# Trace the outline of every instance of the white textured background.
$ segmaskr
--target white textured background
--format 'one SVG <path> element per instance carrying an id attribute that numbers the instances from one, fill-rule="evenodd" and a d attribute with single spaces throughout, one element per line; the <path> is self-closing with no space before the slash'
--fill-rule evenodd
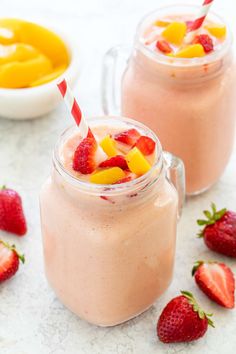
<path id="1" fill-rule="evenodd" d="M 187 201 L 182 219 L 179 225 L 175 273 L 174 280 L 170 288 L 149 311 L 128 323 L 112 328 L 103 329 L 92 326 L 82 321 L 63 307 L 48 286 L 44 277 L 38 207 L 38 195 L 40 187 L 49 173 L 52 147 L 61 132 L 69 123 L 65 108 L 62 104 L 57 110 L 50 115 L 34 121 L 17 122 L 0 119 L 0 184 L 5 184 L 16 189 L 22 194 L 29 226 L 29 232 L 25 238 L 19 239 L 0 232 L 0 237 L 14 242 L 25 253 L 27 261 L 21 268 L 16 277 L 0 286 L 0 354 L 132 354 L 176 353 L 191 354 L 234 354 L 236 346 L 236 311 L 228 311 L 213 304 L 196 288 L 190 274 L 192 263 L 197 259 L 215 259 L 227 262 L 236 271 L 236 261 L 215 255 L 207 250 L 202 241 L 195 238 L 198 228 L 195 221 L 200 215 L 202 209 L 207 207 L 213 199 L 219 207 L 225 206 L 236 210 L 236 150 L 220 182 L 206 194 Z M 150 0 L 0 0 L 0 16 L 21 16 L 33 20 L 39 20 L 58 26 L 76 39 L 81 51 L 81 76 L 75 91 L 85 114 L 94 115 L 101 113 L 100 98 L 100 80 L 102 56 L 110 46 L 121 43 L 131 43 L 137 22 L 147 12 L 172 1 Z M 178 293 L 179 289 L 188 289 L 194 292 L 204 308 L 209 312 L 214 312 L 215 329 L 210 329 L 205 337 L 197 342 L 186 345 L 163 345 L 156 338 L 155 329 L 157 317 L 165 304 Z M 231 0 L 215 0 L 214 9 L 226 17 L 235 33 L 236 28 L 235 13 L 235 2 Z"/>

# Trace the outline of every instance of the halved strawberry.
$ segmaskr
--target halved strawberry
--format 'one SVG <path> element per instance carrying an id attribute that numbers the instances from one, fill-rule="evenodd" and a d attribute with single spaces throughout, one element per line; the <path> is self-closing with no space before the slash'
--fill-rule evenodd
<path id="1" fill-rule="evenodd" d="M 209 53 L 209 52 L 213 51 L 214 47 L 212 39 L 208 34 L 201 34 L 197 36 L 196 36 L 192 42 L 194 44 L 198 44 L 198 43 L 202 45 L 204 49 L 205 53 Z"/>
<path id="2" fill-rule="evenodd" d="M 168 42 L 164 40 L 158 40 L 156 43 L 156 47 L 162 52 L 166 54 L 172 53 L 173 50 L 172 49 Z"/>
<path id="3" fill-rule="evenodd" d="M 150 137 L 146 136 L 141 136 L 137 141 L 135 145 L 144 155 L 149 155 L 153 153 L 155 149 L 156 144 Z"/>
<path id="4" fill-rule="evenodd" d="M 78 171 L 83 174 L 89 174 L 95 171 L 96 167 L 95 155 L 97 148 L 97 144 L 94 138 L 92 137 L 87 137 L 82 140 L 78 146 L 74 154 L 73 161 L 73 170 Z"/>
<path id="5" fill-rule="evenodd" d="M 133 146 L 139 138 L 141 135 L 137 130 L 133 128 L 128 130 L 114 135 L 114 138 L 115 140 L 131 146 Z"/>
<path id="6" fill-rule="evenodd" d="M 24 264 L 25 260 L 24 256 L 19 254 L 16 249 L 14 245 L 10 246 L 10 245 L 0 240 L 0 282 L 2 282 L 12 277 L 17 271 L 19 267 L 19 259 Z"/>
<path id="7" fill-rule="evenodd" d="M 124 156 L 122 155 L 117 155 L 113 157 L 104 161 L 99 164 L 99 167 L 103 168 L 110 167 L 119 167 L 123 169 L 124 170 L 128 169 L 128 166 Z"/>
<path id="8" fill-rule="evenodd" d="M 211 299 L 217 303 L 222 306 L 230 309 L 234 307 L 234 301 L 235 282 L 233 273 L 230 268 L 223 263 L 215 262 L 207 262 L 199 261 L 195 263 L 192 271 L 192 275 L 194 275 L 196 282 L 202 291 Z"/>

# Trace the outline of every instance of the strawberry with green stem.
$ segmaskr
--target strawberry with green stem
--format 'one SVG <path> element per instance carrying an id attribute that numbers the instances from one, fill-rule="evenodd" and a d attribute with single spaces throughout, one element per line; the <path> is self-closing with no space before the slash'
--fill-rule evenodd
<path id="1" fill-rule="evenodd" d="M 19 253 L 16 249 L 15 245 L 10 245 L 4 241 L 0 240 L 0 283 L 10 278 L 15 275 L 15 273 L 18 271 L 20 260 L 23 264 L 25 261 L 25 257 Z"/>
<path id="2" fill-rule="evenodd" d="M 198 219 L 197 222 L 199 226 L 203 226 L 203 228 L 198 235 L 199 237 L 203 237 L 204 241 L 208 248 L 216 252 L 232 257 L 236 257 L 236 213 L 225 208 L 217 211 L 216 205 L 212 202 L 211 207 L 212 211 L 206 210 L 203 212 L 207 219 Z"/>
<path id="3" fill-rule="evenodd" d="M 208 325 L 215 327 L 211 319 L 212 314 L 208 314 L 203 311 L 199 306 L 197 302 L 191 293 L 187 291 L 181 291 L 181 295 L 174 298 L 168 303 L 162 312 L 159 318 L 157 325 L 157 334 L 160 340 L 165 343 L 182 342 L 189 342 L 201 338 L 206 332 L 208 328 Z"/>

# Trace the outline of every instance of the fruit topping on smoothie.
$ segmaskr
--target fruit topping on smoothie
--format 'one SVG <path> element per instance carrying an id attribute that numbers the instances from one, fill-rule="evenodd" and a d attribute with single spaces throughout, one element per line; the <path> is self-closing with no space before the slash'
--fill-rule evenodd
<path id="1" fill-rule="evenodd" d="M 189 45 L 182 49 L 178 51 L 175 55 L 176 58 L 188 58 L 201 57 L 205 56 L 205 54 L 203 46 L 200 44 L 192 44 L 194 45 Z"/>
<path id="2" fill-rule="evenodd" d="M 226 37 L 226 26 L 214 23 L 206 19 L 203 25 L 196 31 L 192 31 L 192 28 L 195 22 L 188 16 L 176 17 L 169 17 L 157 20 L 146 29 L 143 35 L 143 41 L 145 45 L 154 51 L 161 53 L 167 56 L 179 58 L 189 58 L 202 57 L 220 48 Z M 191 40 L 188 39 L 191 32 Z"/>
<path id="3" fill-rule="evenodd" d="M 74 154 L 73 163 L 73 170 L 78 171 L 83 174 L 89 174 L 95 171 L 96 165 L 95 156 L 97 148 L 97 144 L 95 140 L 93 138 L 87 137 L 88 138 L 84 138 L 78 146 Z"/>
<path id="4" fill-rule="evenodd" d="M 161 34 L 164 39 L 169 43 L 174 45 L 179 46 L 183 43 L 184 38 L 187 32 L 187 27 L 185 22 L 172 22 L 163 30 Z"/>
<path id="5" fill-rule="evenodd" d="M 156 47 L 162 52 L 166 54 L 172 53 L 173 50 L 167 41 L 163 40 L 158 40 L 156 43 Z"/>
<path id="6" fill-rule="evenodd" d="M 215 327 L 211 319 L 210 320 L 211 315 L 204 312 L 199 306 L 197 302 L 191 293 L 187 291 L 181 291 L 181 295 L 174 298 L 168 303 L 162 312 L 158 321 L 157 326 L 157 334 L 160 340 L 165 343 L 184 342 L 189 342 L 203 337 L 207 330 L 209 325 Z"/>
<path id="7" fill-rule="evenodd" d="M 114 135 L 114 138 L 115 140 L 131 146 L 133 146 L 137 141 L 141 135 L 140 134 L 136 129 L 130 129 L 128 130 Z"/>
<path id="8" fill-rule="evenodd" d="M 156 155 L 156 144 L 154 140 L 147 136 L 142 135 L 139 131 L 133 128 L 116 133 L 116 131 L 112 134 L 108 134 L 101 129 L 97 135 L 95 127 L 96 140 L 91 137 L 84 138 L 75 150 L 73 157 L 73 170 L 80 173 L 76 177 L 84 179 L 82 175 L 89 175 L 88 179 L 91 183 L 100 184 L 112 184 L 116 183 L 121 184 L 132 180 L 141 176 L 149 171 L 155 161 Z M 98 147 L 101 147 L 104 154 L 103 158 L 97 156 L 98 154 Z"/>
<path id="9" fill-rule="evenodd" d="M 194 265 L 192 272 L 196 282 L 199 287 L 209 298 L 217 303 L 222 306 L 230 309 L 234 308 L 235 298 L 234 300 L 235 284 L 234 275 L 230 268 L 223 263 L 215 262 L 209 262 L 197 261 Z"/>
<path id="10" fill-rule="evenodd" d="M 110 167 L 119 167 L 124 170 L 128 170 L 128 166 L 124 156 L 122 155 L 117 155 L 115 156 L 110 158 L 104 161 L 99 164 L 99 167 L 103 168 Z"/>
<path id="11" fill-rule="evenodd" d="M 214 50 L 213 42 L 211 37 L 209 35 L 205 34 L 200 34 L 202 35 L 197 35 L 194 39 L 192 43 L 195 44 L 201 44 L 206 54 Z"/>
<path id="12" fill-rule="evenodd" d="M 226 26 L 219 25 L 215 24 L 208 24 L 210 25 L 206 25 L 205 28 L 211 35 L 217 38 L 221 39 L 225 37 L 226 35 Z"/>
<path id="13" fill-rule="evenodd" d="M 135 173 L 136 175 L 140 176 L 146 173 L 150 170 L 151 166 L 149 162 L 148 162 L 140 151 L 137 147 L 134 147 L 126 156 L 126 160 L 129 168 L 131 172 Z"/>
<path id="14" fill-rule="evenodd" d="M 135 145 L 144 155 L 149 155 L 153 153 L 155 149 L 155 142 L 149 137 L 145 136 L 141 136 L 137 141 Z"/>
<path id="15" fill-rule="evenodd" d="M 90 176 L 90 182 L 97 184 L 113 184 L 117 182 L 125 177 L 125 173 L 121 168 L 117 167 L 111 167 L 113 168 L 104 169 L 96 172 Z"/>
<path id="16" fill-rule="evenodd" d="M 106 135 L 102 140 L 100 143 L 100 145 L 105 153 L 110 157 L 113 157 L 117 155 L 116 143 L 115 143 L 114 139 L 111 138 L 110 135 Z"/>

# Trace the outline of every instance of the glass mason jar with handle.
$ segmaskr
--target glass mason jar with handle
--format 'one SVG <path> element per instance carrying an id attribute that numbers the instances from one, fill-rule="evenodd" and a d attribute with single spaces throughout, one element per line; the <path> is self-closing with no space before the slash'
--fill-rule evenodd
<path id="1" fill-rule="evenodd" d="M 126 183 L 111 185 L 96 185 L 77 178 L 71 174 L 65 166 L 61 154 L 63 147 L 77 131 L 76 127 L 69 128 L 62 135 L 54 150 L 52 174 L 42 188 L 40 197 L 41 219 L 46 277 L 60 300 L 70 309 L 80 317 L 94 324 L 104 326 L 112 326 L 125 321 L 139 314 L 152 305 L 155 301 L 167 288 L 171 280 L 175 251 L 176 225 L 178 214 L 178 200 L 180 212 L 184 197 L 184 170 L 182 161 L 168 153 L 162 152 L 161 145 L 153 132 L 143 125 L 130 119 L 109 117 L 89 119 L 89 124 L 92 129 L 97 126 L 113 124 L 124 127 L 137 129 L 144 134 L 149 136 L 156 142 L 157 150 L 156 160 L 150 171 L 141 177 Z M 176 189 L 180 192 L 178 197 Z M 169 181 L 173 178 L 173 184 Z"/>
<path id="2" fill-rule="evenodd" d="M 147 47 L 142 40 L 142 36 L 146 28 L 156 20 L 167 16 L 184 15 L 188 14 L 193 15 L 198 14 L 198 8 L 190 6 L 169 6 L 158 10 L 146 16 L 138 26 L 133 49 L 122 77 L 121 85 L 118 89 L 120 97 L 115 93 L 114 87 L 118 87 L 117 73 L 121 68 L 125 55 L 127 60 L 127 51 L 119 47 L 112 48 L 105 57 L 103 72 L 103 109 L 106 114 L 111 114 L 120 110 L 122 115 L 139 120 L 151 128 L 158 136 L 164 149 L 169 151 L 180 157 L 184 161 L 186 172 L 186 184 L 187 194 L 197 194 L 204 191 L 214 184 L 223 173 L 232 152 L 235 132 L 236 104 L 236 73 L 232 50 L 232 36 L 228 25 L 226 39 L 218 49 L 203 57 L 189 59 L 171 58 Z M 216 23 L 225 24 L 221 18 L 213 13 L 209 13 L 208 18 Z"/>

